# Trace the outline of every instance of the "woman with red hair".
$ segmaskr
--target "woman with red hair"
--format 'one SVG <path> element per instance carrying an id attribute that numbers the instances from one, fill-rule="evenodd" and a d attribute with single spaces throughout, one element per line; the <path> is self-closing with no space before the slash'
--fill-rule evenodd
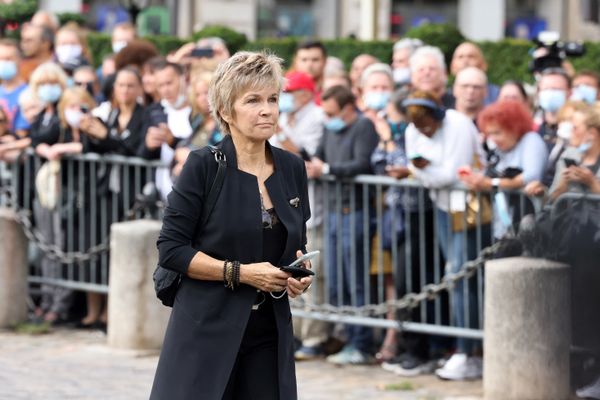
<path id="1" fill-rule="evenodd" d="M 485 108 L 479 115 L 477 123 L 494 153 L 485 172 L 481 171 L 471 171 L 470 167 L 461 167 L 458 172 L 460 178 L 468 188 L 476 191 L 503 190 L 513 190 L 520 189 L 532 181 L 540 180 L 543 175 L 548 157 L 546 145 L 539 134 L 531 130 L 532 124 L 532 118 L 530 112 L 522 102 L 511 100 L 507 100 L 494 103 Z M 494 230 L 497 237 L 502 235 L 504 230 L 500 230 L 495 225 Z M 523 211 L 516 213 L 512 210 L 506 210 L 510 213 L 522 215 Z"/>

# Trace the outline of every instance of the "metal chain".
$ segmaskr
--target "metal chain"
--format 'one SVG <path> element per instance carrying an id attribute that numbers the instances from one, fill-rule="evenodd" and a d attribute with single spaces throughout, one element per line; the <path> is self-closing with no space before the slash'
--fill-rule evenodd
<path id="1" fill-rule="evenodd" d="M 385 315 L 389 312 L 416 308 L 423 302 L 436 299 L 442 292 L 451 290 L 458 281 L 467 279 L 473 276 L 502 246 L 502 242 L 498 242 L 481 250 L 478 257 L 474 260 L 466 262 L 458 272 L 454 273 L 449 273 L 444 276 L 439 284 L 428 284 L 422 287 L 420 292 L 416 292 L 405 294 L 402 298 L 394 300 L 389 300 L 380 304 L 360 306 L 361 307 L 347 306 L 334 306 L 330 304 L 308 304 L 301 297 L 291 304 L 293 306 L 308 311 L 330 314 L 360 316 L 366 317 L 371 316 L 380 316 Z"/>
<path id="2" fill-rule="evenodd" d="M 88 261 L 99 256 L 109 250 L 109 237 L 107 236 L 100 244 L 92 246 L 84 252 L 79 251 L 73 252 L 65 252 L 58 246 L 47 242 L 47 240 L 39 230 L 33 227 L 30 216 L 31 212 L 27 210 L 16 210 L 17 221 L 22 225 L 26 237 L 33 243 L 50 259 L 58 261 L 62 263 L 69 264 Z"/>

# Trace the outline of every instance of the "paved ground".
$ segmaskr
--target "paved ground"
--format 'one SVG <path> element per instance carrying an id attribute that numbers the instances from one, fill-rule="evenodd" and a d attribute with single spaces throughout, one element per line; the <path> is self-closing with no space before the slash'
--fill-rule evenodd
<path id="1" fill-rule="evenodd" d="M 49 334 L 36 336 L 0 331 L 0 400 L 23 400 L 28 399 L 60 400 L 75 399 L 82 400 L 93 399 L 126 400 L 147 399 L 157 361 L 157 354 L 115 350 L 107 347 L 104 335 L 98 332 L 59 330 Z M 321 361 L 297 363 L 300 400 L 377 400 L 400 399 L 430 400 L 441 399 L 467 400 L 480 399 L 482 395 L 481 381 L 463 383 L 443 382 L 432 376 L 427 376 L 410 379 L 399 378 L 377 367 L 336 367 Z"/>

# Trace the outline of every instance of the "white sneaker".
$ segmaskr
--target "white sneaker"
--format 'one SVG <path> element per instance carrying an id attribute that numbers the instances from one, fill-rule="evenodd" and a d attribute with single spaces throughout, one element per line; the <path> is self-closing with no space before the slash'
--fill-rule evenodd
<path id="1" fill-rule="evenodd" d="M 436 370 L 435 373 L 439 378 L 447 380 L 470 380 L 482 378 L 482 360 L 478 357 L 469 357 L 463 353 L 455 353 L 444 365 L 442 368 Z"/>
<path id="2" fill-rule="evenodd" d="M 600 377 L 598 377 L 595 381 L 588 385 L 579 389 L 576 391 L 576 395 L 581 398 L 583 398 L 600 399 Z"/>

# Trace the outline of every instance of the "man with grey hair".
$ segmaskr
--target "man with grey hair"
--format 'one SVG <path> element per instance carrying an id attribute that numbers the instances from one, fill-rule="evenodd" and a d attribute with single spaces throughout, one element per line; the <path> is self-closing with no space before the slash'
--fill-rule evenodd
<path id="1" fill-rule="evenodd" d="M 487 95 L 487 76 L 481 69 L 474 67 L 466 67 L 458 72 L 455 79 L 453 87 L 453 92 L 455 99 L 455 109 L 466 116 L 475 121 L 479 112 L 485 107 L 485 99 Z"/>
<path id="2" fill-rule="evenodd" d="M 404 38 L 395 43 L 393 48 L 392 63 L 391 65 L 393 69 L 393 79 L 396 86 L 399 87 L 407 85 L 410 83 L 410 68 L 409 61 L 411 56 L 416 50 L 424 45 L 424 44 L 420 39 Z"/>
<path id="3" fill-rule="evenodd" d="M 432 46 L 423 46 L 416 50 L 410 59 L 411 82 L 413 89 L 431 93 L 441 100 L 444 107 L 449 108 L 453 107 L 454 103 L 454 99 L 452 95 L 447 92 L 446 86 L 448 79 L 445 60 L 443 54 L 439 48 Z"/>

